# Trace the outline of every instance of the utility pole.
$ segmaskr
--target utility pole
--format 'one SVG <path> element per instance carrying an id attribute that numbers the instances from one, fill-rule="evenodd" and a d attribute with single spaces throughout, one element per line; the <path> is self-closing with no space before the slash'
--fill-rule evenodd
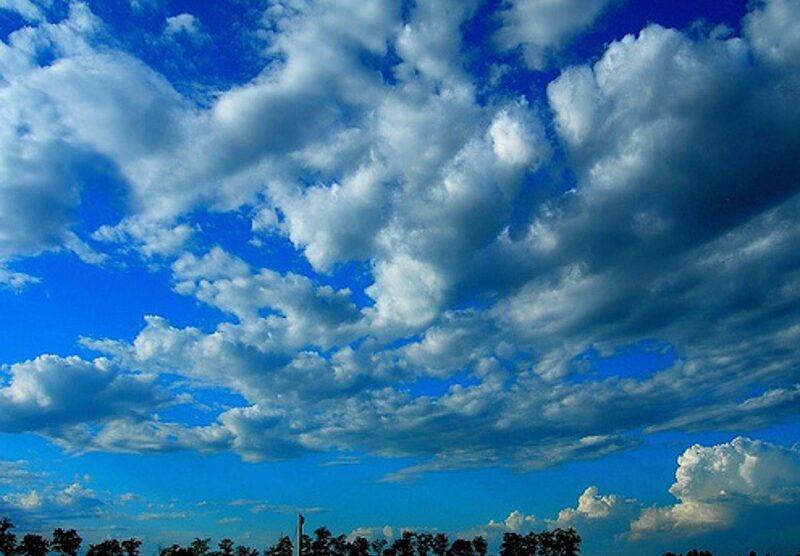
<path id="1" fill-rule="evenodd" d="M 297 545 L 296 556 L 302 556 L 302 550 L 303 530 L 304 518 L 302 514 L 298 514 L 297 537 Z"/>

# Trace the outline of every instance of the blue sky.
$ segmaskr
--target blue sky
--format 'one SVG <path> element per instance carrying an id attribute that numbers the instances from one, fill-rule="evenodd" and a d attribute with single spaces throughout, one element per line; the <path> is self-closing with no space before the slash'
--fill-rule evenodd
<path id="1" fill-rule="evenodd" d="M 504 532 L 575 526 L 584 538 L 584 554 L 640 554 L 703 547 L 719 552 L 797 550 L 800 529 L 787 518 L 800 510 L 800 161 L 800 5 L 792 0 L 689 2 L 602 0 L 409 1 L 365 0 L 229 0 L 224 2 L 0 0 L 0 510 L 27 532 L 74 525 L 90 540 L 138 534 L 149 548 L 211 535 L 263 547 L 294 527 L 295 513 L 306 512 L 309 526 L 390 538 L 406 527 L 500 539 Z"/>

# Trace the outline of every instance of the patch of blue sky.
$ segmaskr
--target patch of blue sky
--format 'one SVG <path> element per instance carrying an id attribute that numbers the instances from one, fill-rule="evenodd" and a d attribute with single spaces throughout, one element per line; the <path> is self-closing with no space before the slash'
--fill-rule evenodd
<path id="1" fill-rule="evenodd" d="M 149 66 L 163 75 L 182 93 L 194 98 L 199 90 L 225 90 L 234 85 L 248 82 L 257 76 L 269 61 L 256 32 L 261 15 L 256 2 L 244 3 L 231 0 L 216 2 L 174 1 L 168 2 L 140 2 L 137 10 L 129 0 L 92 0 L 90 4 L 91 9 L 108 27 L 110 38 L 120 49 L 133 53 Z M 193 15 L 199 23 L 199 30 L 205 37 L 190 37 L 184 33 L 168 39 L 163 36 L 168 19 L 185 13 Z"/>
<path id="2" fill-rule="evenodd" d="M 400 337 L 396 338 L 390 342 L 386 344 L 385 349 L 388 350 L 398 349 L 410 344 L 420 342 L 424 336 L 421 334 L 414 334 L 408 336 Z"/>
<path id="3" fill-rule="evenodd" d="M 53 460 L 63 456 L 61 450 L 51 443 L 40 436 L 28 433 L 16 434 L 0 433 L 0 453 L 2 453 L 2 459 L 9 461 L 27 461 L 33 463 L 43 471 L 47 471 Z"/>
<path id="4" fill-rule="evenodd" d="M 7 9 L 0 8 L 0 36 L 4 42 L 8 42 L 11 33 L 25 26 L 27 21 L 19 14 Z"/>
<path id="5" fill-rule="evenodd" d="M 196 386 L 183 377 L 176 375 L 162 374 L 160 378 L 161 384 L 176 393 L 188 393 L 191 397 L 190 401 L 177 403 L 159 411 L 158 415 L 162 421 L 174 422 L 193 427 L 210 425 L 217 421 L 220 414 L 229 409 L 246 407 L 251 404 L 242 395 L 223 388 L 210 389 Z"/>
<path id="6" fill-rule="evenodd" d="M 387 49 L 385 54 L 377 54 L 362 48 L 358 54 L 358 60 L 361 66 L 368 70 L 376 72 L 385 84 L 392 86 L 397 84 L 397 80 L 395 74 L 395 67 L 403 61 L 398 55 L 393 45 L 388 45 Z"/>
<path id="7" fill-rule="evenodd" d="M 652 339 L 648 339 L 616 348 L 612 354 L 602 354 L 594 348 L 590 348 L 572 359 L 572 367 L 575 371 L 571 377 L 572 382 L 598 381 L 613 377 L 643 379 L 657 372 L 672 367 L 680 358 L 677 350 L 669 344 Z"/>
<path id="8" fill-rule="evenodd" d="M 190 403 L 183 403 L 181 404 L 172 406 L 159 411 L 158 414 L 161 421 L 181 424 L 190 427 L 199 427 L 212 425 L 216 422 L 218 417 L 223 410 L 220 408 L 214 408 L 211 406 L 200 406 Z"/>
<path id="9" fill-rule="evenodd" d="M 467 387 L 480 384 L 479 380 L 472 376 L 466 370 L 462 370 L 446 378 L 439 378 L 423 376 L 418 378 L 414 383 L 408 386 L 408 390 L 414 398 L 425 397 L 439 398 L 446 394 L 453 386 L 458 386 Z"/>
<path id="10" fill-rule="evenodd" d="M 13 268 L 40 278 L 40 283 L 30 285 L 21 292 L 0 288 L 0 359 L 7 363 L 33 358 L 42 353 L 42 345 L 46 352 L 60 355 L 85 354 L 86 350 L 78 344 L 79 337 L 107 338 L 131 341 L 144 326 L 144 315 L 157 315 L 165 317 L 176 327 L 193 326 L 210 333 L 225 316 L 219 310 L 172 292 L 169 270 L 148 268 L 144 262 L 133 259 L 125 266 L 96 266 L 87 264 L 69 252 L 52 252 L 16 262 Z"/>

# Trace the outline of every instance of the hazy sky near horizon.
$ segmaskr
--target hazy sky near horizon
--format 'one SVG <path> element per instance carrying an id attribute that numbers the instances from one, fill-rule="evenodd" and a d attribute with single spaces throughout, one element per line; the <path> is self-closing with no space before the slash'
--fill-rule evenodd
<path id="1" fill-rule="evenodd" d="M 108 0 L 102 1 L 0 0 L 0 511 L 25 531 L 75 525 L 89 538 L 140 535 L 150 547 L 200 536 L 227 537 L 260 547 L 293 528 L 297 511 L 306 513 L 309 527 L 392 537 L 405 527 L 500 538 L 503 532 L 572 526 L 584 536 L 584 554 L 641 554 L 704 547 L 717 551 L 795 551 L 800 545 L 800 388 L 800 13 L 799 1 L 477 0 L 393 1 L 385 0 Z"/>

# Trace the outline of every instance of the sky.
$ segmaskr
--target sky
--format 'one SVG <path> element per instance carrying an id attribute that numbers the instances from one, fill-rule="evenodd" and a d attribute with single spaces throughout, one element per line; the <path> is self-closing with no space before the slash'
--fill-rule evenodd
<path id="1" fill-rule="evenodd" d="M 721 554 L 749 551 L 790 552 L 800 544 L 800 372 L 800 4 L 795 0 L 436 0 L 217 0 L 0 0 L 0 510 L 24 532 L 76 526 L 87 541 L 138 535 L 150 555 L 161 545 L 228 536 L 261 549 L 294 529 L 298 511 L 306 515 L 307 527 L 393 539 L 405 528 L 487 537 L 495 548 L 503 533 L 573 526 L 583 535 L 583 554 L 656 554 L 699 547 Z"/>

